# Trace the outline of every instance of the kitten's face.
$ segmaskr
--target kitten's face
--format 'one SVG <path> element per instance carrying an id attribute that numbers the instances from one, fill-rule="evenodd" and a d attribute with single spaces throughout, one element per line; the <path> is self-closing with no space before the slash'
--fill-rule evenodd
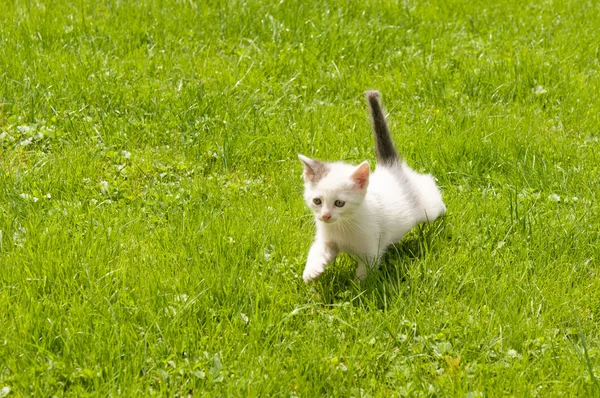
<path id="1" fill-rule="evenodd" d="M 342 182 L 342 183 L 335 186 L 327 186 L 322 183 L 312 187 L 305 187 L 304 199 L 307 205 L 312 211 L 316 219 L 325 223 L 331 224 L 336 222 L 345 217 L 347 218 L 353 214 L 355 209 L 361 204 L 364 199 L 364 194 Z"/>
<path id="2" fill-rule="evenodd" d="M 312 210 L 317 220 L 327 224 L 332 224 L 351 216 L 364 199 L 368 185 L 369 165 L 365 162 L 357 167 L 342 163 L 324 163 L 299 155 L 305 167 L 304 173 L 305 187 L 304 198 L 308 207 Z"/>

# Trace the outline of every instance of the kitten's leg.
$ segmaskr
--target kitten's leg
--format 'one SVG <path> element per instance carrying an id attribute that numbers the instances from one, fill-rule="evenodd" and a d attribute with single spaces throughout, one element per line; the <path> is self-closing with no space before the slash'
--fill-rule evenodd
<path id="1" fill-rule="evenodd" d="M 339 252 L 337 245 L 331 242 L 325 242 L 317 239 L 312 245 L 309 252 L 306 266 L 303 273 L 303 280 L 307 283 L 319 277 L 324 271 L 326 266 L 333 261 Z"/>
<path id="2" fill-rule="evenodd" d="M 376 253 L 374 254 L 364 254 L 358 257 L 357 258 L 358 265 L 357 267 L 356 276 L 360 281 L 364 280 L 366 276 L 369 269 L 377 268 L 382 253 Z"/>
<path id="3" fill-rule="evenodd" d="M 358 265 L 356 273 L 356 277 L 361 281 L 366 277 L 367 271 L 367 263 L 359 259 L 358 261 Z"/>

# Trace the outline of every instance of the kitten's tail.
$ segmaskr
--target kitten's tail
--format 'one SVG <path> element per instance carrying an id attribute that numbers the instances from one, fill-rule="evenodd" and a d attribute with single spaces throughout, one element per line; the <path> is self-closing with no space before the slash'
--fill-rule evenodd
<path id="1" fill-rule="evenodd" d="M 379 99 L 380 95 L 379 91 L 373 90 L 366 92 L 366 98 L 369 103 L 376 146 L 377 158 L 379 164 L 384 165 L 391 166 L 399 163 L 401 159 L 394 147 L 381 104 Z"/>

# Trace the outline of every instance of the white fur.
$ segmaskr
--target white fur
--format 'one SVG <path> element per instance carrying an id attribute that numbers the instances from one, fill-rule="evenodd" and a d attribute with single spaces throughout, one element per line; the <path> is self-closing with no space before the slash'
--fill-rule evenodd
<path id="1" fill-rule="evenodd" d="M 445 213 L 446 209 L 439 190 L 432 176 L 417 173 L 404 162 L 393 166 L 378 166 L 376 170 L 369 175 L 367 184 L 361 188 L 354 177 L 361 166 L 354 166 L 339 162 L 327 164 L 330 170 L 322 179 L 314 183 L 305 175 L 305 188 L 304 197 L 308 207 L 314 212 L 316 223 L 316 238 L 310 250 L 303 276 L 304 281 L 308 283 L 322 274 L 328 264 L 332 262 L 339 252 L 348 252 L 358 260 L 357 277 L 362 280 L 365 276 L 368 266 L 376 266 L 388 246 L 401 240 L 408 231 L 417 224 L 434 220 Z M 334 205 L 336 200 L 345 200 L 345 205 L 339 208 Z M 314 197 L 322 200 L 321 206 L 313 203 Z M 327 222 L 323 216 L 330 216 Z"/>

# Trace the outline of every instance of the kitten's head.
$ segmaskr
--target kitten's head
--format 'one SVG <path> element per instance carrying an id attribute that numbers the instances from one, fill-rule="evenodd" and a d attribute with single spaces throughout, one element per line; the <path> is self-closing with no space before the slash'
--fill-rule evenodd
<path id="1" fill-rule="evenodd" d="M 299 158 L 305 167 L 303 175 L 305 183 L 304 198 L 308 207 L 312 210 L 317 220 L 329 224 L 335 223 L 341 219 L 351 218 L 359 205 L 363 202 L 369 181 L 370 170 L 369 165 L 366 161 L 357 166 L 339 162 L 333 163 L 327 163 L 312 159 L 299 154 Z"/>

